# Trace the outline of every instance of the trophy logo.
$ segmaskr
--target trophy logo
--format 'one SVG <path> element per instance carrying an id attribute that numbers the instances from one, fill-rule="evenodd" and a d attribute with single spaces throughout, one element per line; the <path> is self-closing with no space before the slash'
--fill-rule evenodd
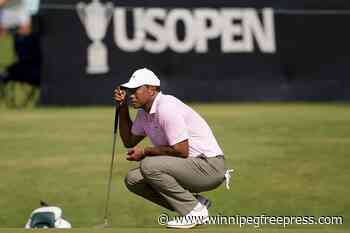
<path id="1" fill-rule="evenodd" d="M 103 5 L 99 0 L 92 0 L 92 2 L 88 4 L 82 3 L 84 2 L 79 2 L 76 7 L 77 12 L 80 19 L 85 28 L 87 35 L 92 42 L 89 46 L 87 50 L 87 67 L 86 72 L 89 74 L 101 74 L 109 72 L 108 61 L 108 52 L 106 47 L 102 41 L 106 34 L 107 29 L 110 21 L 113 15 L 114 8 L 113 3 L 109 2 Z"/>

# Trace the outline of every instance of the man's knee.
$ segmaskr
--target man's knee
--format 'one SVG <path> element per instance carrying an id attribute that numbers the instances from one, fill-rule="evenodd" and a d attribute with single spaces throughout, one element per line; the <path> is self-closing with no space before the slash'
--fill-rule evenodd
<path id="1" fill-rule="evenodd" d="M 159 165 L 157 161 L 157 158 L 153 157 L 145 157 L 141 162 L 141 163 L 140 167 L 142 175 L 145 177 L 149 176 L 153 174 L 158 171 L 159 171 Z"/>
<path id="2" fill-rule="evenodd" d="M 139 169 L 135 169 L 137 170 L 130 170 L 127 174 L 124 179 L 124 182 L 127 188 L 131 191 L 133 191 L 136 186 L 141 182 L 142 182 L 143 178 Z"/>

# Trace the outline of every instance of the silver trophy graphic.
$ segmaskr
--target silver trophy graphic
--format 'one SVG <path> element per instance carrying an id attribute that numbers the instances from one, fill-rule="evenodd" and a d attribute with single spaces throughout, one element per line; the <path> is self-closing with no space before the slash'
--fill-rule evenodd
<path id="1" fill-rule="evenodd" d="M 108 61 L 108 54 L 106 46 L 104 45 L 102 41 L 106 34 L 107 29 L 110 21 L 113 14 L 114 8 L 113 3 L 109 2 L 103 5 L 99 0 L 92 0 L 92 2 L 88 4 L 81 2 L 77 3 L 76 9 L 79 17 L 86 30 L 88 36 L 92 43 L 88 48 L 87 53 L 87 67 L 86 72 L 90 74 L 100 74 L 109 72 Z"/>

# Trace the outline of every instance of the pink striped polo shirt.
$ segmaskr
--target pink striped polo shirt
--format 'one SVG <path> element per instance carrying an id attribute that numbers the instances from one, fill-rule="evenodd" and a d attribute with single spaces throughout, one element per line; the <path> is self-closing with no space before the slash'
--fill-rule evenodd
<path id="1" fill-rule="evenodd" d="M 148 114 L 143 109 L 139 109 L 132 126 L 132 134 L 137 135 L 148 136 L 154 146 L 171 146 L 188 139 L 189 145 L 189 156 L 196 157 L 202 154 L 208 157 L 214 157 L 219 155 L 223 155 L 223 153 L 206 121 L 196 112 L 191 108 L 175 97 L 170 95 L 165 95 L 160 92 L 156 97 Z"/>

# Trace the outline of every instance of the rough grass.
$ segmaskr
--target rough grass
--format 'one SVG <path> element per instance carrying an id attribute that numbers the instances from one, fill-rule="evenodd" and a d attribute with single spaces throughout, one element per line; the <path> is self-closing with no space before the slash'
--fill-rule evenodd
<path id="1" fill-rule="evenodd" d="M 349 229 L 350 192 L 348 186 L 350 178 L 349 166 L 350 136 L 350 107 L 345 104 L 300 104 L 224 104 L 192 105 L 196 110 L 207 119 L 225 153 L 227 166 L 236 169 L 231 190 L 227 191 L 223 186 L 216 190 L 204 194 L 213 200 L 214 205 L 210 210 L 210 215 L 249 215 L 258 216 L 263 214 L 273 216 L 344 216 L 344 225 L 290 225 L 285 232 L 313 232 L 315 228 L 328 232 L 344 232 Z M 0 107 L 0 227 L 10 228 L 23 226 L 32 210 L 36 208 L 40 199 L 46 200 L 63 208 L 65 215 L 74 227 L 89 228 L 102 223 L 107 179 L 112 147 L 112 136 L 114 112 L 113 108 L 97 108 L 44 108 L 21 110 L 8 110 Z M 128 169 L 137 165 L 124 159 L 126 151 L 118 141 L 117 147 L 117 165 L 114 172 L 112 194 L 110 204 L 112 226 L 123 232 L 161 232 L 165 229 L 157 224 L 157 218 L 164 210 L 143 200 L 128 192 L 123 183 L 123 177 Z M 215 229 L 220 232 L 256 231 L 253 225 L 241 229 L 235 225 L 200 226 L 196 231 L 211 232 Z M 278 232 L 282 227 L 269 225 L 261 228 L 265 231 Z M 71 232 L 82 232 L 87 230 L 76 229 Z M 112 230 L 106 229 L 97 231 L 108 232 Z M 87 232 L 98 232 L 92 229 Z"/>

